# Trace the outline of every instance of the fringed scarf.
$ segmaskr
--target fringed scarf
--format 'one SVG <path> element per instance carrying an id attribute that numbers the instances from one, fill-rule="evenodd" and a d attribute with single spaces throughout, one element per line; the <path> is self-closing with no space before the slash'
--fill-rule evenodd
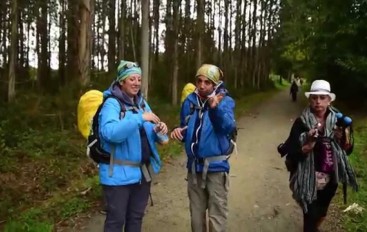
<path id="1" fill-rule="evenodd" d="M 307 206 L 317 199 L 316 176 L 314 162 L 314 152 L 312 151 L 304 160 L 299 162 L 296 173 L 291 177 L 290 186 L 293 192 L 293 197 L 302 207 L 305 213 L 308 211 Z M 323 136 L 331 138 L 331 142 L 334 158 L 335 181 L 350 185 L 356 192 L 358 188 L 354 171 L 348 160 L 346 153 L 334 139 L 334 134 L 333 129 L 336 123 L 336 119 L 335 112 L 329 107 L 329 113 L 326 119 Z M 308 106 L 302 113 L 301 118 L 304 124 L 310 129 L 314 127 L 318 122 Z M 309 132 L 303 132 L 300 136 L 299 140 L 301 145 L 306 144 L 307 134 Z"/>

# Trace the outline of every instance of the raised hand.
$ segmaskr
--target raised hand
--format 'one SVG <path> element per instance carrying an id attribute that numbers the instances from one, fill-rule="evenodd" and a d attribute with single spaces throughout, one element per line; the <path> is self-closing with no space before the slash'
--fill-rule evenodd
<path id="1" fill-rule="evenodd" d="M 220 93 L 214 96 L 209 98 L 208 100 L 209 106 L 210 108 L 214 108 L 217 107 L 217 106 L 221 101 L 224 97 L 224 94 L 222 93 Z"/>

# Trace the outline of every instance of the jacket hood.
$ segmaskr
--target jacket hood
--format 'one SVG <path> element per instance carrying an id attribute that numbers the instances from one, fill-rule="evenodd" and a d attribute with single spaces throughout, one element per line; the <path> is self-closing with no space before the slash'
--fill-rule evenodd
<path id="1" fill-rule="evenodd" d="M 120 87 L 118 82 L 114 81 L 111 85 L 108 90 L 104 91 L 103 94 L 104 98 L 108 97 L 109 96 L 113 96 L 117 98 L 123 103 L 129 106 L 140 105 L 140 104 L 143 99 L 142 94 L 140 89 L 138 93 L 134 98 L 132 102 L 131 98 L 123 91 L 122 91 Z"/>

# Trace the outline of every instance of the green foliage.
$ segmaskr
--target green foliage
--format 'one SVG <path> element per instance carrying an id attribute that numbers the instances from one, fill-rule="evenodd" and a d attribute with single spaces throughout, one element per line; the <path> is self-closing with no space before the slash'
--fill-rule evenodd
<path id="1" fill-rule="evenodd" d="M 42 222 L 32 221 L 28 221 L 24 223 L 21 223 L 17 221 L 11 221 L 5 226 L 4 231 L 5 232 L 52 232 L 54 227 L 52 223 Z"/>
<path id="2" fill-rule="evenodd" d="M 66 219 L 76 215 L 77 214 L 82 212 L 89 208 L 90 208 L 90 206 L 87 201 L 86 199 L 78 198 L 74 198 L 64 204 L 60 205 L 60 213 L 61 219 Z"/>
<path id="3" fill-rule="evenodd" d="M 364 210 L 361 214 L 357 214 L 350 212 L 343 214 L 343 223 L 346 231 L 354 232 L 358 232 L 367 231 L 367 171 L 366 167 L 367 157 L 367 127 L 366 129 L 367 118 L 358 118 L 358 123 L 355 128 L 355 147 L 354 151 L 350 157 L 351 162 L 354 168 L 357 175 L 359 186 L 360 187 L 358 192 L 348 191 L 348 204 L 356 203 L 364 208 Z M 343 210 L 346 206 L 339 202 L 340 209 Z M 339 201 L 340 201 L 341 197 L 338 197 Z"/>
<path id="4" fill-rule="evenodd" d="M 367 81 L 366 77 L 367 71 L 367 47 L 365 40 L 367 33 L 367 3 L 361 0 L 353 1 L 341 1 L 337 3 L 329 0 L 325 1 L 319 1 L 313 0 L 309 1 L 295 0 L 290 1 L 282 1 L 280 15 L 280 27 L 277 32 L 276 45 L 276 51 L 274 54 L 274 62 L 277 66 L 276 70 L 284 71 L 286 69 L 293 72 L 306 73 L 305 77 L 310 80 L 317 79 L 325 79 L 330 81 L 334 92 L 338 95 L 338 99 L 343 99 L 353 103 L 358 99 L 360 103 L 367 103 Z"/>

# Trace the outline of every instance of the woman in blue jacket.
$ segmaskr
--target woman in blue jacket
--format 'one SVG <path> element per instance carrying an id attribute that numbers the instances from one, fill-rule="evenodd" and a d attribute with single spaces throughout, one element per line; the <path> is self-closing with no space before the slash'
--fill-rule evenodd
<path id="1" fill-rule="evenodd" d="M 149 197 L 151 184 L 151 174 L 159 172 L 161 164 L 160 158 L 156 146 L 156 142 L 163 143 L 168 141 L 166 134 L 168 130 L 166 125 L 153 113 L 141 94 L 141 70 L 136 63 L 127 61 L 121 61 L 117 70 L 117 77 L 109 89 L 104 92 L 104 97 L 108 99 L 104 103 L 99 116 L 99 129 L 101 140 L 101 147 L 111 154 L 111 160 L 109 164 L 100 163 L 99 168 L 99 176 L 107 206 L 107 213 L 104 228 L 104 232 L 121 232 L 123 228 L 127 232 L 137 232 L 141 231 L 142 221 Z"/>

